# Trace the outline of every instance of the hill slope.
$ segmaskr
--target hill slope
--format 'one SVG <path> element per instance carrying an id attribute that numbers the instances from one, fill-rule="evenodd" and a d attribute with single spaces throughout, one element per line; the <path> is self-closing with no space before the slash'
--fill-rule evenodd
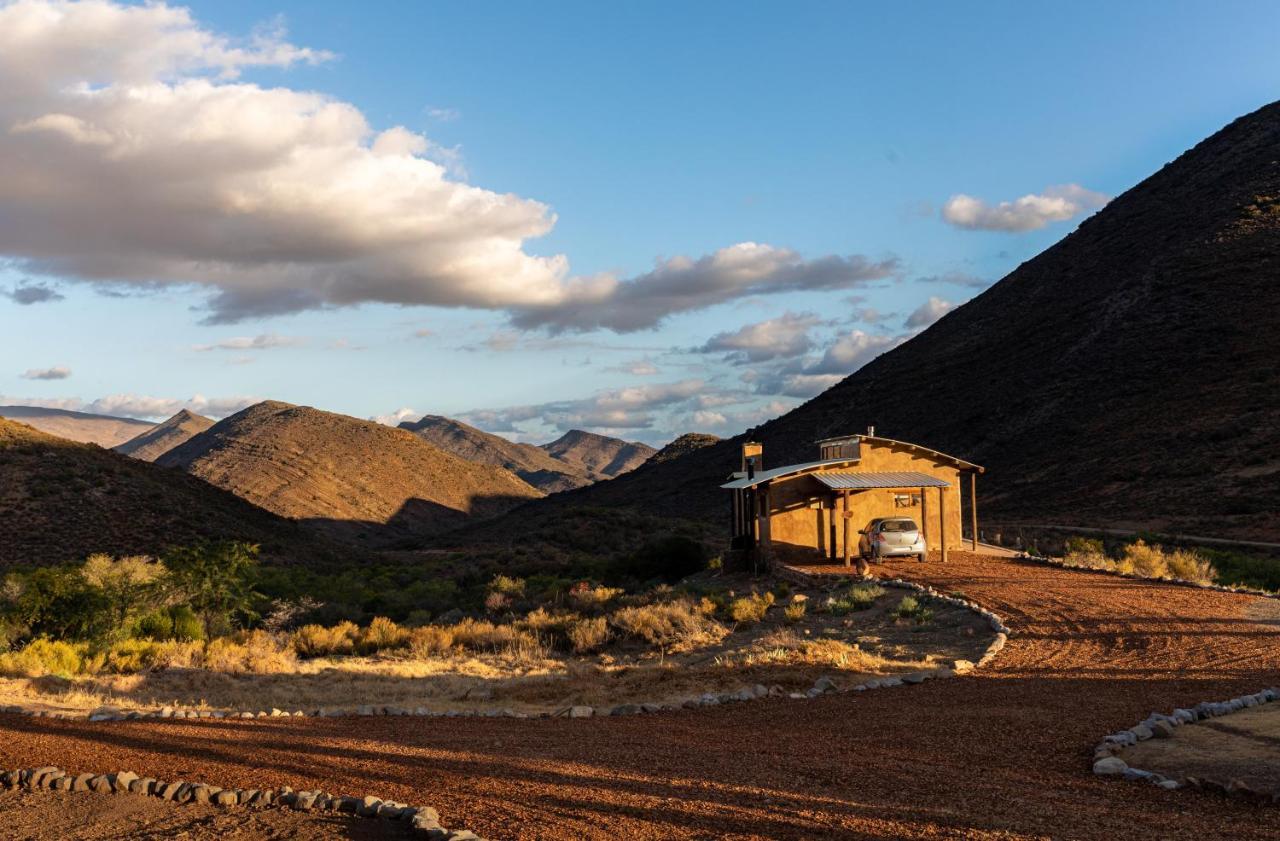
<path id="1" fill-rule="evenodd" d="M 506 470 L 468 462 L 437 449 L 410 432 L 311 408 L 271 401 L 256 404 L 216 424 L 160 457 L 155 463 L 184 470 L 281 516 L 302 520 L 332 536 L 371 546 L 394 545 L 464 523 L 472 517 L 493 516 L 541 494 Z"/>
<path id="2" fill-rule="evenodd" d="M 581 469 L 555 458 L 542 448 L 531 444 L 516 443 L 450 418 L 436 415 L 427 415 L 415 422 L 402 422 L 399 426 L 414 433 L 435 447 L 472 462 L 504 468 L 545 493 L 552 493 L 583 486 L 592 482 Z"/>
<path id="3" fill-rule="evenodd" d="M 98 444 L 103 447 L 115 447 L 156 426 L 152 422 L 134 419 L 57 409 L 27 406 L 0 406 L 0 417 L 21 422 L 46 433 L 77 442 Z"/>
<path id="4" fill-rule="evenodd" d="M 920 443 L 985 465 L 989 472 L 979 480 L 980 513 L 985 521 L 1129 526 L 1275 540 L 1280 536 L 1280 292 L 1280 107 L 1278 102 L 1233 122 L 1116 199 L 1072 233 L 912 340 L 875 360 L 815 399 L 752 432 L 763 443 L 766 466 L 811 459 L 816 439 L 875 426 L 881 435 Z M 518 517 L 549 517 L 563 506 L 634 506 L 650 512 L 712 520 L 722 517 L 726 501 L 716 485 L 737 463 L 738 437 L 526 508 Z"/>
<path id="5" fill-rule="evenodd" d="M 19 423 L 0 419 L 0 564 L 46 564 L 81 560 L 90 553 L 159 554 L 169 545 L 189 543 L 200 538 L 246 540 L 262 544 L 265 559 L 308 562 L 332 554 L 334 549 L 295 525 L 191 476 L 168 470 L 97 447 L 60 438 Z"/>
<path id="6" fill-rule="evenodd" d="M 541 447 L 556 459 L 580 470 L 593 481 L 617 476 L 636 469 L 658 450 L 640 442 L 629 442 L 580 430 L 570 430 L 558 439 Z"/>
<path id="7" fill-rule="evenodd" d="M 113 449 L 118 452 L 145 461 L 152 461 L 182 443 L 213 425 L 214 421 L 183 409 L 172 417 L 122 444 L 116 445 Z"/>

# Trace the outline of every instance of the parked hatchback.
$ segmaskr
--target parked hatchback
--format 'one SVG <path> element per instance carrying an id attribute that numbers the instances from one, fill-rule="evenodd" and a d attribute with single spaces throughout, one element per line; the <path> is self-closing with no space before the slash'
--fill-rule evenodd
<path id="1" fill-rule="evenodd" d="M 923 535 L 914 520 L 907 518 L 894 517 L 873 519 L 866 528 L 860 531 L 859 552 L 863 558 L 878 562 L 887 557 L 916 556 L 919 561 L 924 562 L 928 550 Z"/>

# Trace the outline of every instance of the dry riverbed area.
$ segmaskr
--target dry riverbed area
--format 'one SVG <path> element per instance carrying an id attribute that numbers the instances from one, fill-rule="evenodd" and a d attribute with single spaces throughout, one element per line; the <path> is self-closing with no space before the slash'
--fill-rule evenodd
<path id="1" fill-rule="evenodd" d="M 781 583 L 728 579 L 702 593 L 665 593 L 644 602 L 626 600 L 571 620 L 541 608 L 511 622 L 512 633 L 494 633 L 490 651 L 453 645 L 409 646 L 368 656 L 284 656 L 283 642 L 258 635 L 244 645 L 265 647 L 252 668 L 226 670 L 166 664 L 129 674 L 49 675 L 0 678 L 0 704 L 59 713 L 83 714 L 104 706 L 124 710 L 153 710 L 163 706 L 210 711 L 278 708 L 286 711 L 349 710 L 372 704 L 433 712 L 504 709 L 526 714 L 553 712 L 575 705 L 604 706 L 633 703 L 678 703 L 707 692 L 726 692 L 761 685 L 785 692 L 804 691 L 824 675 L 841 687 L 873 677 L 912 672 L 979 658 L 994 635 L 984 619 L 962 607 L 874 584 L 845 581 L 828 587 L 797 589 Z M 587 641 L 592 651 L 573 654 L 554 642 L 566 627 L 576 640 L 585 626 L 600 638 Z M 445 628 L 423 638 L 452 632 Z"/>

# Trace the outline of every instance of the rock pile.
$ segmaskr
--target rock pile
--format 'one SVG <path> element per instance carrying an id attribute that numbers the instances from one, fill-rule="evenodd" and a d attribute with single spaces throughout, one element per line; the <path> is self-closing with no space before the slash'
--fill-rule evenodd
<path id="1" fill-rule="evenodd" d="M 300 811 L 326 811 L 350 814 L 360 817 L 407 821 L 416 836 L 433 841 L 484 841 L 470 830 L 450 830 L 441 825 L 435 808 L 416 806 L 371 797 L 332 796 L 320 791 L 295 791 L 286 786 L 278 790 L 262 789 L 226 789 L 197 782 L 156 780 L 127 771 L 105 774 L 72 774 L 53 765 L 0 772 L 0 788 L 120 794 L 154 797 L 180 805 L 189 803 L 208 804 L 220 807 L 240 807 L 253 809 L 288 808 Z"/>

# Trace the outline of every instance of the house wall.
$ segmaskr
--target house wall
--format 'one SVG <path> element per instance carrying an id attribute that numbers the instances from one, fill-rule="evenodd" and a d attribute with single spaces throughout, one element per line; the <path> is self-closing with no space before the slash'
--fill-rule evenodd
<path id="1" fill-rule="evenodd" d="M 833 544 L 836 557 L 843 557 L 843 520 L 838 495 L 834 502 L 836 509 L 832 510 L 832 491 L 808 474 L 774 481 L 769 487 L 769 505 L 771 513 L 771 538 L 773 543 L 814 548 L 829 556 Z M 863 441 L 861 445 L 861 460 L 856 468 L 835 469 L 830 472 L 868 472 L 913 471 L 936 477 L 950 483 L 950 488 L 925 488 L 928 518 L 925 526 L 930 548 L 934 550 L 941 548 L 941 519 L 939 495 L 946 493 L 947 543 L 949 549 L 962 549 L 960 474 L 957 468 L 936 462 L 927 456 L 916 454 L 906 448 Z M 876 517 L 903 516 L 921 521 L 921 507 L 897 507 L 895 495 L 913 493 L 911 489 L 895 490 L 873 489 L 851 492 L 849 501 L 852 514 L 850 533 L 851 555 L 857 552 L 858 531 Z"/>

